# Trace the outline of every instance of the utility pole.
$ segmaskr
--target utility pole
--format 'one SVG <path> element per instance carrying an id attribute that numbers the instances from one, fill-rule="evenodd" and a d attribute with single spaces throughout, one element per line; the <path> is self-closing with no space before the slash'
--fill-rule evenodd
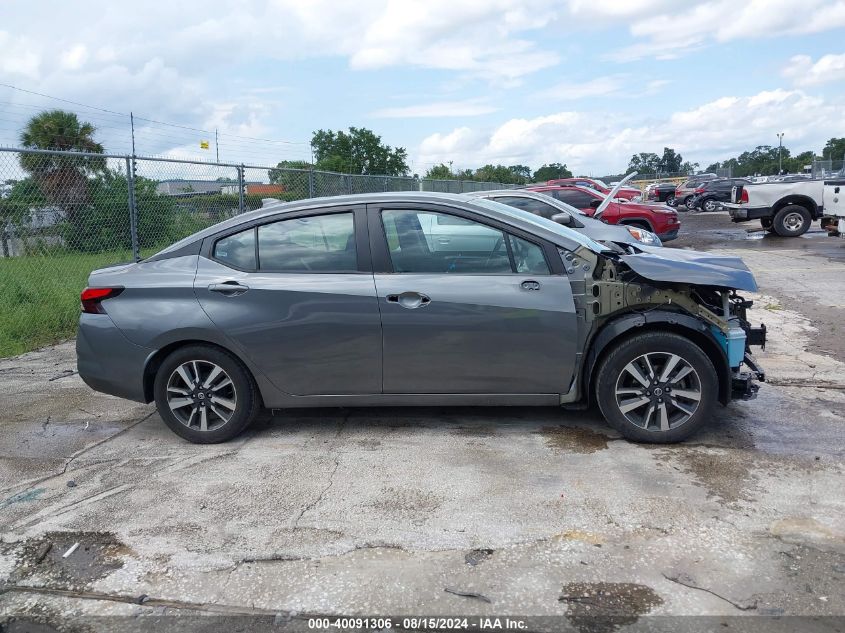
<path id="1" fill-rule="evenodd" d="M 782 172 L 782 140 L 784 133 L 782 132 L 777 134 L 779 141 L 778 155 L 779 163 L 779 176 Z"/>
<path id="2" fill-rule="evenodd" d="M 131 153 L 134 158 L 135 155 L 135 146 L 134 123 L 134 116 L 133 112 L 130 112 L 131 139 Z"/>
<path id="3" fill-rule="evenodd" d="M 215 128 L 215 140 L 216 158 L 216 162 L 220 163 L 219 154 L 218 131 L 218 130 L 219 129 Z"/>

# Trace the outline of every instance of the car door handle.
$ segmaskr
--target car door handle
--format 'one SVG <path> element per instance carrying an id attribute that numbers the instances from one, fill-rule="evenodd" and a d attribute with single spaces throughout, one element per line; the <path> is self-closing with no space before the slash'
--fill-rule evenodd
<path id="1" fill-rule="evenodd" d="M 224 282 L 208 284 L 208 290 L 212 292 L 217 292 L 229 296 L 238 296 L 248 291 L 249 287 L 236 281 L 226 281 Z"/>
<path id="2" fill-rule="evenodd" d="M 400 294 L 391 294 L 386 296 L 386 300 L 391 303 L 398 303 L 402 308 L 413 309 L 423 307 L 429 304 L 431 301 L 430 297 L 424 294 L 416 292 L 404 292 Z"/>
<path id="3" fill-rule="evenodd" d="M 521 289 L 531 291 L 536 291 L 540 290 L 540 283 L 534 280 L 526 280 L 521 283 Z"/>

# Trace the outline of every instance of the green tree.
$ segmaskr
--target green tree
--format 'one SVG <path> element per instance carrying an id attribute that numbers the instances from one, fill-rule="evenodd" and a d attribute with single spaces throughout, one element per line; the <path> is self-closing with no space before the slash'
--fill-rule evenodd
<path id="1" fill-rule="evenodd" d="M 312 169 L 312 164 L 306 161 L 298 160 L 285 160 L 278 163 L 275 169 L 268 170 L 268 176 L 270 183 L 282 185 L 287 193 L 291 194 L 293 199 L 309 197 L 309 174 L 304 172 Z"/>
<path id="2" fill-rule="evenodd" d="M 45 196 L 47 203 L 64 209 L 68 222 L 75 223 L 80 210 L 89 200 L 89 177 L 104 173 L 106 169 L 106 159 L 99 156 L 76 156 L 20 153 L 20 164 L 32 177 Z M 96 129 L 91 123 L 80 122 L 75 113 L 58 110 L 52 110 L 38 113 L 30 119 L 19 137 L 23 148 L 48 149 L 91 154 L 103 154 L 103 146 L 92 138 Z"/>
<path id="3" fill-rule="evenodd" d="M 682 156 L 675 152 L 673 148 L 664 147 L 663 154 L 658 163 L 658 171 L 666 173 L 673 173 L 680 172 L 683 161 Z"/>
<path id="4" fill-rule="evenodd" d="M 573 175 L 571 171 L 567 168 L 566 164 L 556 162 L 548 164 L 545 164 L 536 170 L 533 175 L 533 182 L 545 182 L 549 180 L 563 178 L 571 178 Z"/>
<path id="5" fill-rule="evenodd" d="M 321 130 L 314 132 L 311 143 L 317 169 L 353 174 L 402 176 L 408 174 L 407 155 L 405 148 L 399 147 L 394 148 L 388 145 L 383 144 L 380 136 L 365 128 L 350 127 L 348 133 L 343 131 Z"/>
<path id="6" fill-rule="evenodd" d="M 453 179 L 455 176 L 447 165 L 440 163 L 442 164 L 435 165 L 429 168 L 425 173 L 424 178 L 429 179 Z"/>
<path id="7" fill-rule="evenodd" d="M 513 181 L 514 184 L 525 184 L 530 181 L 532 173 L 530 167 L 525 165 L 518 164 L 507 167 L 508 169 L 513 175 L 514 180 Z"/>
<path id="8" fill-rule="evenodd" d="M 641 152 L 632 156 L 629 162 L 628 171 L 634 170 L 641 174 L 654 174 L 659 171 L 661 159 L 657 154 Z"/>
<path id="9" fill-rule="evenodd" d="M 822 151 L 822 158 L 832 160 L 845 160 L 845 137 L 839 138 L 832 138 L 827 141 Z"/>

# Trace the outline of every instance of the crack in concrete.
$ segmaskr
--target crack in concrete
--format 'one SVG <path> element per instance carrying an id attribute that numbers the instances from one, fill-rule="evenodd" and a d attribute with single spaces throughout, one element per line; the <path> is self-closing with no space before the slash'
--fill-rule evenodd
<path id="1" fill-rule="evenodd" d="M 1 489 L 0 492 L 5 493 L 21 486 L 27 486 L 19 492 L 25 492 L 40 484 L 52 479 L 65 475 L 71 463 L 86 453 L 120 436 L 148 419 L 154 415 L 156 410 L 131 423 L 127 426 L 116 433 L 100 440 L 79 450 L 66 459 L 64 464 L 60 470 L 36 479 L 28 481 Z"/>
<path id="2" fill-rule="evenodd" d="M 757 609 L 758 603 L 757 599 L 749 600 L 739 603 L 734 601 L 707 588 L 700 586 L 693 581 L 693 579 L 681 573 L 676 574 L 672 576 L 662 573 L 663 577 L 670 581 L 683 586 L 708 593 L 730 604 L 739 610 L 745 611 Z"/>
<path id="3" fill-rule="evenodd" d="M 298 516 L 294 519 L 292 529 L 296 531 L 299 527 L 299 523 L 305 514 L 316 507 L 323 499 L 332 486 L 334 481 L 334 477 L 339 467 L 340 458 L 344 451 L 338 450 L 335 455 L 332 469 L 330 473 L 327 485 L 323 488 L 318 496 L 315 500 L 303 507 Z M 343 418 L 338 424 L 338 428 L 333 440 L 337 440 L 341 434 L 344 427 L 349 419 L 351 411 L 347 410 Z"/>

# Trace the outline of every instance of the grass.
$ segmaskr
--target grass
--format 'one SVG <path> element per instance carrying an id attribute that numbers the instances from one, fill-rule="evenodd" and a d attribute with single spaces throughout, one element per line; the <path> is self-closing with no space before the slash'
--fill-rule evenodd
<path id="1" fill-rule="evenodd" d="M 12 356 L 67 339 L 75 334 L 80 311 L 79 294 L 86 285 L 89 273 L 94 269 L 110 264 L 131 261 L 131 253 L 127 251 L 112 251 L 97 253 L 51 253 L 47 255 L 0 258 L 0 296 L 2 303 L 0 314 L 0 357 Z"/>

